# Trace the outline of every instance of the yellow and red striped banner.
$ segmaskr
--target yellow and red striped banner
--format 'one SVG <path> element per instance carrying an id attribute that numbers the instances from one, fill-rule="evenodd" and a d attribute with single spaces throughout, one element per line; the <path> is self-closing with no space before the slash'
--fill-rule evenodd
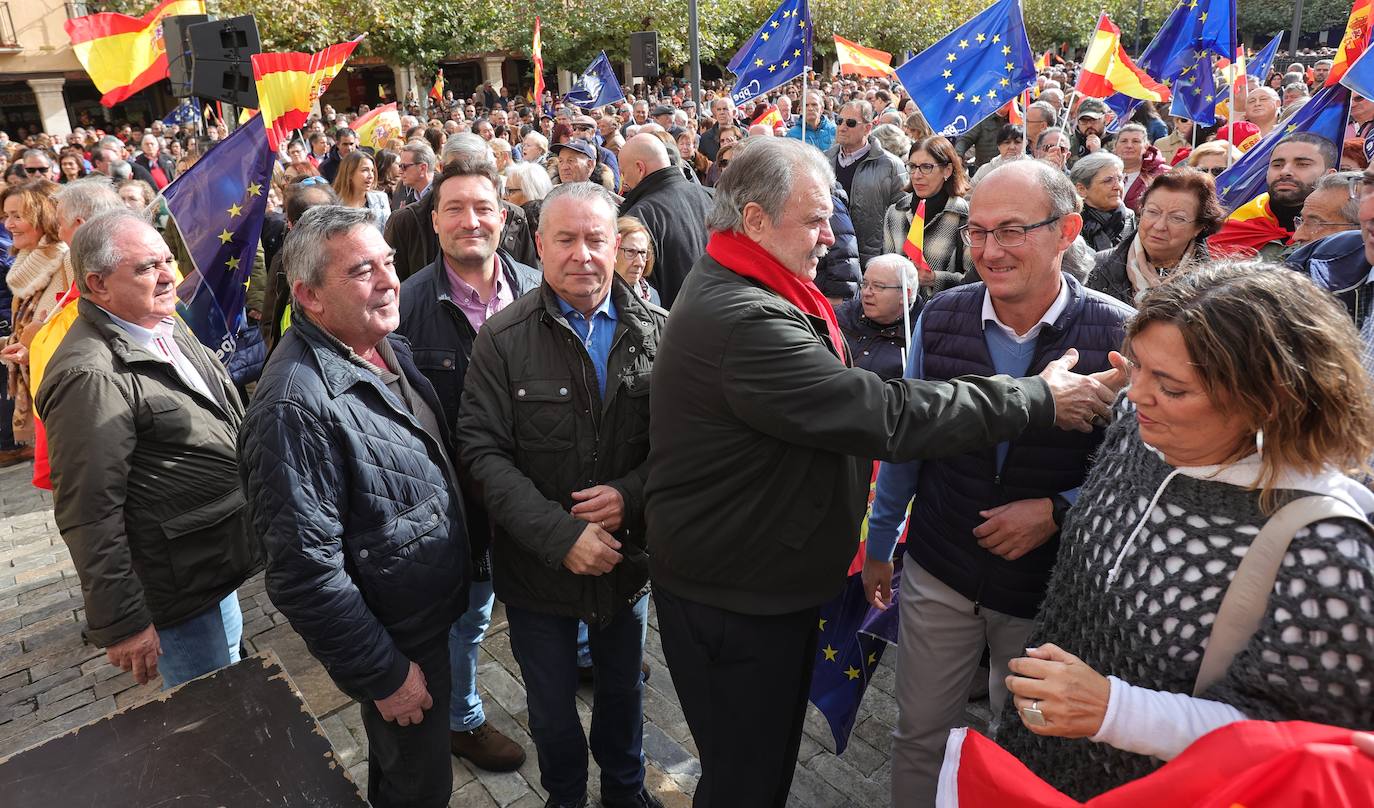
<path id="1" fill-rule="evenodd" d="M 101 105 L 111 107 L 160 80 L 168 77 L 168 65 L 162 29 L 162 19 L 171 16 L 207 13 L 203 0 L 163 0 L 158 5 L 141 17 L 105 12 L 69 19 L 64 26 L 76 56 L 102 94 Z"/>
<path id="2" fill-rule="evenodd" d="M 1127 54 L 1120 40 L 1120 29 L 1103 13 L 1084 59 L 1076 88 L 1082 96 L 1104 98 L 1116 93 L 1121 93 L 1130 97 L 1158 102 L 1166 101 L 1170 98 L 1168 88 L 1152 78 L 1135 64 Z"/>
<path id="3" fill-rule="evenodd" d="M 393 102 L 376 108 L 354 121 L 351 125 L 358 138 L 359 145 L 370 147 L 375 150 L 384 149 L 388 140 L 402 136 L 398 105 Z"/>
<path id="4" fill-rule="evenodd" d="M 918 269 L 929 270 L 930 268 L 924 256 L 923 248 L 926 201 L 922 198 L 917 205 L 910 228 L 902 248 L 904 252 Z"/>
<path id="5" fill-rule="evenodd" d="M 542 55 L 541 23 L 539 16 L 536 16 L 532 44 L 532 59 L 534 70 L 534 104 L 537 109 L 542 109 L 542 97 L 545 91 L 544 66 Z"/>
<path id="6" fill-rule="evenodd" d="M 834 34 L 837 60 L 841 74 L 857 74 L 863 76 L 879 78 L 893 74 L 895 69 L 891 66 L 892 55 L 887 52 L 862 46 Z"/>
<path id="7" fill-rule="evenodd" d="M 334 45 L 316 53 L 287 52 L 254 54 L 251 58 L 259 99 L 259 106 L 266 128 L 269 145 L 276 151 L 291 131 L 305 125 L 313 104 L 343 67 L 363 36 L 351 41 Z"/>
<path id="8" fill-rule="evenodd" d="M 1324 86 L 1330 86 L 1338 82 L 1351 65 L 1361 56 L 1369 44 L 1371 35 L 1372 1 L 1368 0 L 1355 0 L 1347 24 L 1346 29 Z"/>

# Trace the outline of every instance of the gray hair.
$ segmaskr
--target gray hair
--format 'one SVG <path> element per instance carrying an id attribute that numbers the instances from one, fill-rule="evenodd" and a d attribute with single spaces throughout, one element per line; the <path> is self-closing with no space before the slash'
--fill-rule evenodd
<path id="1" fill-rule="evenodd" d="M 729 95 L 725 95 L 713 99 L 710 105 L 710 109 L 713 114 L 718 103 L 723 103 L 727 104 L 730 111 L 733 112 L 735 109 L 735 105 L 733 100 Z"/>
<path id="2" fill-rule="evenodd" d="M 1060 267 L 1062 271 L 1070 273 L 1081 283 L 1085 283 L 1095 266 L 1096 260 L 1096 252 L 1079 236 L 1074 239 L 1063 253 Z"/>
<path id="3" fill-rule="evenodd" d="M 110 179 L 102 175 L 95 175 L 79 179 L 61 187 L 54 196 L 59 221 L 65 225 L 76 220 L 88 221 L 100 213 L 121 208 L 123 204 Z"/>
<path id="4" fill-rule="evenodd" d="M 1044 101 L 1034 101 L 1027 109 L 1027 120 L 1029 123 L 1029 111 L 1034 110 L 1039 111 L 1044 120 L 1047 125 L 1053 125 L 1057 117 L 1056 109 L 1050 104 Z"/>
<path id="5" fill-rule="evenodd" d="M 615 199 L 605 187 L 593 182 L 585 181 L 560 184 L 552 188 L 543 200 L 539 224 L 539 233 L 545 236 L 550 218 L 548 214 L 553 203 L 565 198 L 576 201 L 591 201 L 603 203 L 607 210 L 607 219 L 613 232 L 616 228 L 615 222 L 618 216 L 618 206 Z"/>
<path id="6" fill-rule="evenodd" d="M 318 287 L 323 280 L 328 256 L 327 244 L 329 240 L 364 226 L 375 227 L 373 215 L 367 208 L 351 208 L 338 205 L 317 205 L 306 210 L 288 232 L 279 250 L 280 261 L 285 269 L 290 287 L 300 282 L 311 288 Z"/>
<path id="7" fill-rule="evenodd" d="M 1254 88 L 1249 91 L 1251 95 L 1262 95 L 1276 102 L 1280 101 L 1279 93 L 1272 88 L 1266 85 Z"/>
<path id="8" fill-rule="evenodd" d="M 1294 91 L 1304 96 L 1309 95 L 1309 91 L 1306 85 L 1300 82 L 1292 82 L 1283 86 L 1284 94 L 1290 91 Z"/>
<path id="9" fill-rule="evenodd" d="M 812 146 L 790 138 L 751 138 L 736 146 L 730 168 L 721 174 L 715 189 L 715 204 L 705 223 L 711 232 L 730 231 L 743 232 L 743 211 L 749 203 L 756 203 L 774 223 L 778 221 L 800 173 L 805 171 L 829 188 L 834 184 L 834 172 L 824 154 Z"/>
<path id="10" fill-rule="evenodd" d="M 1144 125 L 1134 122 L 1122 125 L 1118 132 L 1118 137 L 1127 132 L 1135 132 L 1141 135 L 1142 139 L 1146 141 L 1146 145 L 1149 145 L 1149 140 L 1148 131 Z"/>
<path id="11" fill-rule="evenodd" d="M 1050 217 L 1060 217 L 1081 211 L 1081 203 L 1073 185 L 1065 174 L 1053 165 L 1039 160 L 1014 160 L 999 164 L 980 184 L 980 188 L 984 187 L 988 180 L 1004 173 L 1015 172 L 1032 175 L 1044 191 L 1050 210 Z M 1113 154 L 1108 156 L 1119 165 L 1120 161 Z"/>
<path id="12" fill-rule="evenodd" d="M 515 162 L 507 166 L 505 172 L 506 178 L 517 177 L 522 181 L 522 189 L 527 198 L 531 200 L 542 200 L 546 198 L 553 186 L 547 171 L 536 163 L 532 162 Z"/>
<path id="13" fill-rule="evenodd" d="M 20 159 L 25 160 L 31 157 L 41 157 L 50 168 L 53 162 L 52 156 L 49 152 L 42 149 L 35 148 L 31 148 L 24 151 Z"/>
<path id="14" fill-rule="evenodd" d="M 110 160 L 110 175 L 112 179 L 120 181 L 132 179 L 133 175 L 132 167 L 130 163 L 122 159 Z"/>
<path id="15" fill-rule="evenodd" d="M 547 138 L 541 133 L 537 131 L 530 131 L 521 138 L 522 142 L 526 139 L 530 139 L 541 148 L 543 152 L 547 153 L 549 149 L 549 143 Z"/>
<path id="16" fill-rule="evenodd" d="M 1346 171 L 1338 173 L 1323 175 L 1315 185 L 1314 191 L 1335 190 L 1346 192 L 1347 196 L 1339 211 L 1342 218 L 1348 223 L 1358 225 L 1360 221 L 1359 211 L 1360 205 L 1360 200 L 1358 196 L 1351 198 L 1348 192 L 1354 183 L 1361 179 L 1364 173 L 1356 171 Z"/>
<path id="17" fill-rule="evenodd" d="M 860 99 L 853 99 L 843 104 L 840 108 L 841 113 L 846 108 L 853 108 L 857 110 L 863 123 L 867 123 L 872 120 L 874 114 L 872 104 L 866 100 Z"/>
<path id="18" fill-rule="evenodd" d="M 442 151 L 442 162 L 446 164 L 460 155 L 466 155 L 473 158 L 484 159 L 490 162 L 494 162 L 495 158 L 487 142 L 478 135 L 470 132 L 463 132 L 449 136 L 445 142 Z"/>
<path id="19" fill-rule="evenodd" d="M 70 256 L 77 286 L 82 295 L 90 294 L 85 278 L 89 274 L 95 274 L 103 278 L 115 270 L 125 256 L 116 244 L 116 237 L 127 228 L 141 226 L 151 229 L 149 218 L 122 206 L 118 208 L 101 212 L 83 223 L 74 236 L 70 249 Z"/>
<path id="20" fill-rule="evenodd" d="M 875 267 L 886 267 L 892 269 L 897 275 L 899 279 L 904 279 L 909 292 L 919 291 L 919 274 L 913 262 L 904 255 L 897 253 L 886 253 L 871 258 L 865 270 L 865 273 Z"/>
<path id="21" fill-rule="evenodd" d="M 427 141 L 420 139 L 416 139 L 408 142 L 401 147 L 401 152 L 411 155 L 414 160 L 425 164 L 429 169 L 433 170 L 436 164 L 436 157 L 433 150 Z"/>
<path id="22" fill-rule="evenodd" d="M 1075 186 L 1090 186 L 1093 180 L 1102 169 L 1112 167 L 1119 171 L 1124 171 L 1124 165 L 1119 157 L 1104 150 L 1100 150 L 1080 158 L 1070 170 L 1069 178 Z"/>
<path id="23" fill-rule="evenodd" d="M 884 150 L 904 161 L 911 148 L 911 140 L 899 127 L 889 123 L 884 123 L 874 128 L 871 133 Z"/>

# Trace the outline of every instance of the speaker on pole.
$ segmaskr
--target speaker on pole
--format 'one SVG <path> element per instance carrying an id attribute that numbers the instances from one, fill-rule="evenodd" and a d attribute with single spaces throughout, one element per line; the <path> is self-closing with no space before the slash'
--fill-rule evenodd
<path id="1" fill-rule="evenodd" d="M 631 63 L 631 71 L 634 76 L 651 79 L 658 77 L 659 71 L 658 34 L 654 31 L 632 33 L 630 45 Z"/>
<path id="2" fill-rule="evenodd" d="M 255 109 L 260 105 L 253 76 L 250 57 L 262 50 L 255 18 L 251 15 L 237 17 L 196 24 L 188 27 L 193 58 L 192 71 L 192 94 L 201 98 L 217 100 L 239 107 Z"/>
<path id="3" fill-rule="evenodd" d="M 197 14 L 195 15 L 177 15 L 164 18 L 162 23 L 167 57 L 172 96 L 182 98 L 192 95 L 192 69 L 193 57 L 188 31 L 189 26 L 209 21 L 209 16 Z"/>

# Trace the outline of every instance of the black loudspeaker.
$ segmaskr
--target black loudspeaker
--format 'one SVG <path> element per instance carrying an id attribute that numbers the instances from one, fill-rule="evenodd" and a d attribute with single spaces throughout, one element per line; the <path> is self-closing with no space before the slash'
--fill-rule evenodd
<path id="1" fill-rule="evenodd" d="M 646 78 L 656 78 L 659 73 L 658 34 L 654 31 L 631 33 L 630 48 L 632 72 L 634 76 Z"/>
<path id="2" fill-rule="evenodd" d="M 243 108 L 257 109 L 259 104 L 250 58 L 261 50 L 260 40 L 255 18 L 250 15 L 191 25 L 188 29 L 193 57 L 192 74 L 192 94 L 200 98 L 218 100 Z"/>
<path id="3" fill-rule="evenodd" d="M 178 15 L 165 18 L 162 22 L 172 95 L 178 99 L 192 95 L 192 50 L 187 29 L 191 25 L 207 22 L 210 18 L 206 15 Z"/>

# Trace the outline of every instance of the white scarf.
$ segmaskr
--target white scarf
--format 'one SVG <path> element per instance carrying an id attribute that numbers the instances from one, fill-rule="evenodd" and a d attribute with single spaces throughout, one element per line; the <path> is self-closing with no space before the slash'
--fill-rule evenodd
<path id="1" fill-rule="evenodd" d="M 1128 278 L 1135 293 L 1135 303 L 1138 305 L 1145 292 L 1164 283 L 1170 277 L 1190 271 L 1194 258 L 1194 249 L 1191 241 L 1176 266 L 1171 269 L 1167 268 L 1162 272 L 1146 257 L 1139 230 L 1133 237 L 1127 256 L 1126 269 Z"/>
<path id="2" fill-rule="evenodd" d="M 49 287 L 54 275 L 63 269 L 67 252 L 67 246 L 61 242 L 40 245 L 36 249 L 21 251 L 16 257 L 6 277 L 6 282 L 16 298 L 27 299 Z"/>

